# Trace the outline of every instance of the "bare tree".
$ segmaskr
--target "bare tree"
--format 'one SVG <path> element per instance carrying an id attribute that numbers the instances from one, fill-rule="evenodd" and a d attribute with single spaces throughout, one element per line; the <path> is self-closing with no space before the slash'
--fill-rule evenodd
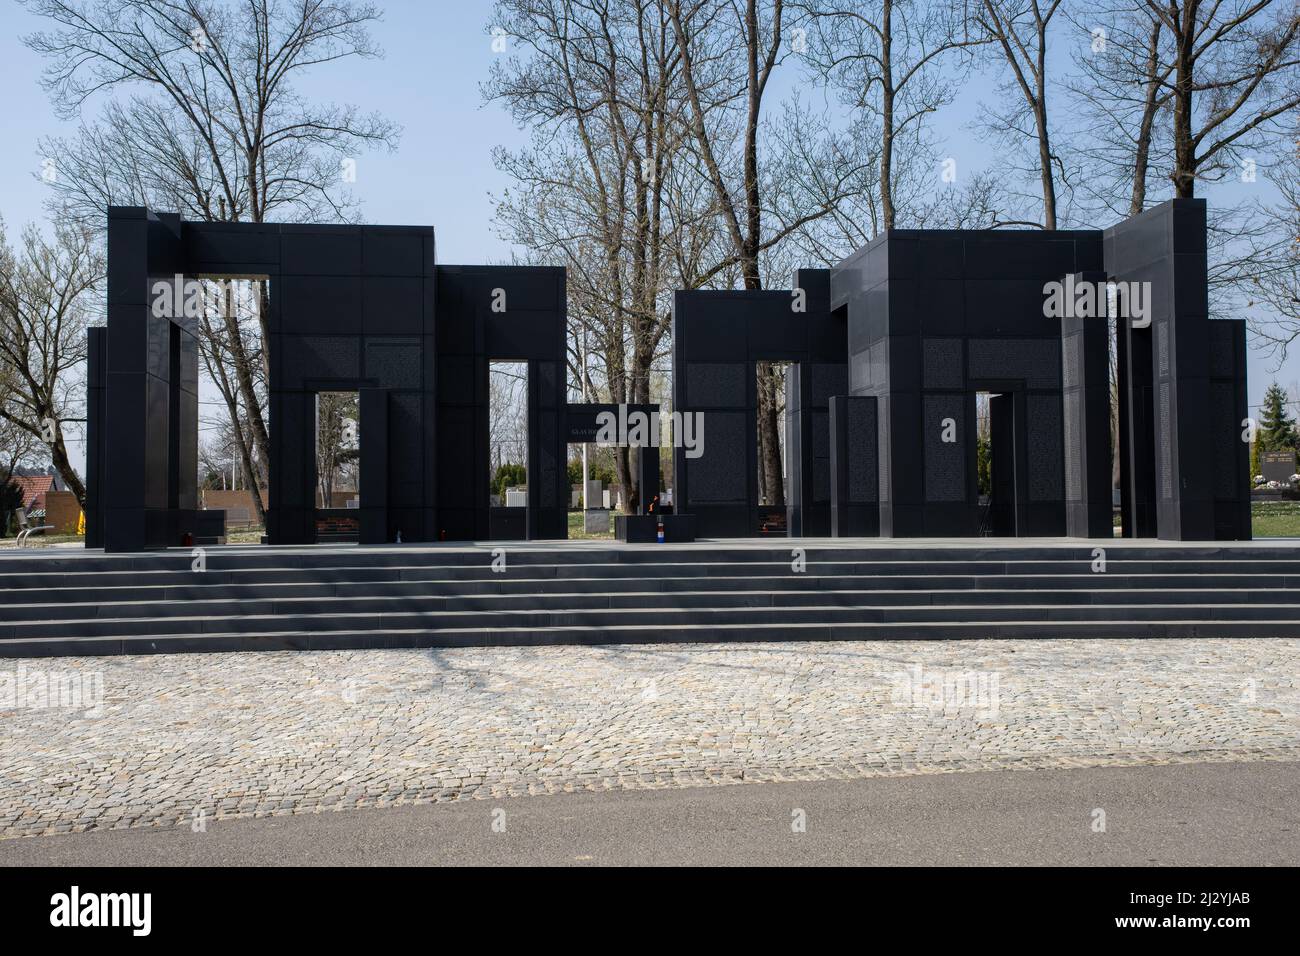
<path id="1" fill-rule="evenodd" d="M 10 250 L 0 230 L 0 363 L 9 391 L 0 409 L 0 417 L 47 445 L 53 465 L 80 503 L 85 504 L 85 487 L 68 456 L 62 424 L 71 419 L 79 419 L 84 406 L 81 400 L 79 373 L 87 358 L 87 324 L 96 315 L 94 301 L 106 273 L 102 251 L 91 234 L 71 224 L 58 224 L 51 240 L 31 225 L 23 231 L 21 258 Z"/>
<path id="2" fill-rule="evenodd" d="M 0 538 L 9 534 L 12 516 L 22 503 L 22 490 L 11 481 L 19 467 L 34 462 L 41 447 L 35 436 L 9 418 L 0 415 Z M 0 362 L 0 408 L 12 407 L 15 398 L 14 371 L 9 365 Z"/>
<path id="3" fill-rule="evenodd" d="M 1174 68 L 1170 34 L 1143 0 L 1113 0 L 1098 8 L 1072 11 L 1070 17 L 1083 40 L 1074 57 L 1078 72 L 1066 84 L 1082 107 L 1083 123 L 1071 142 L 1088 167 L 1088 175 L 1079 178 L 1092 204 L 1109 217 L 1135 215 L 1147 208 L 1151 174 L 1170 162 L 1169 127 L 1170 76 Z"/>
<path id="4" fill-rule="evenodd" d="M 317 477 L 321 508 L 332 509 L 335 490 L 356 490 L 355 485 L 351 488 L 338 486 L 348 484 L 359 455 L 357 426 L 359 421 L 358 396 L 356 392 L 320 392 L 317 396 L 315 425 Z"/>
<path id="5" fill-rule="evenodd" d="M 1061 6 L 1062 0 L 981 0 L 981 7 L 975 11 L 974 19 L 1001 52 L 1011 79 L 1003 88 L 1013 102 L 1019 100 L 1016 106 L 992 118 L 991 126 L 1013 142 L 1031 139 L 1036 155 L 1036 169 L 1041 191 L 1042 228 L 1056 230 L 1058 222 L 1057 176 L 1064 173 L 1064 165 L 1052 146 L 1052 132 L 1048 108 L 1048 35 L 1051 22 Z"/>
<path id="6" fill-rule="evenodd" d="M 527 438 L 527 365 L 511 363 L 491 363 L 489 374 L 489 465 L 490 477 L 494 477 L 498 468 L 504 463 L 528 465 Z"/>
<path id="7" fill-rule="evenodd" d="M 228 421 L 223 419 L 206 423 L 201 422 L 200 432 L 208 431 L 198 444 L 199 488 L 217 490 L 238 490 L 236 477 L 238 465 L 235 452 L 236 443 Z"/>
<path id="8" fill-rule="evenodd" d="M 850 164 L 830 167 L 843 179 L 822 192 L 823 202 L 781 212 L 766 200 L 779 191 L 760 157 L 764 102 L 773 72 L 789 51 L 786 45 L 787 8 L 783 0 L 690 0 L 665 0 L 681 54 L 691 144 L 713 193 L 723 236 L 730 240 L 731 254 L 719 267 L 735 262 L 744 289 L 763 289 L 762 256 L 829 212 L 839 200 L 857 186 L 859 178 Z M 758 438 L 763 491 L 767 500 L 777 505 L 785 502 L 780 450 L 780 376 L 769 362 L 758 362 Z M 776 224 L 765 224 L 765 215 Z"/>
<path id="9" fill-rule="evenodd" d="M 380 55 L 367 30 L 380 16 L 374 4 L 338 0 L 284 4 L 268 0 L 85 0 L 21 0 L 54 26 L 25 38 L 28 46 L 49 60 L 42 81 L 61 116 L 77 116 L 97 93 L 124 90 L 136 93 L 124 105 L 109 103 L 97 124 L 82 128 L 72 140 L 46 140 L 41 148 L 60 165 L 54 188 L 75 216 L 100 218 L 105 203 L 167 205 L 203 220 L 264 222 L 274 218 L 349 218 L 354 206 L 340 167 L 369 147 L 392 147 L 398 129 L 378 115 L 362 113 L 354 106 L 312 104 L 299 94 L 294 83 L 306 69 Z M 269 292 L 263 282 L 256 315 L 262 346 L 252 353 L 231 324 L 220 361 L 230 366 L 247 423 L 242 430 L 253 445 L 246 456 L 270 460 L 266 415 L 257 394 L 255 363 L 268 373 Z M 239 410 L 231 405 L 232 422 L 240 418 Z"/>
<path id="10" fill-rule="evenodd" d="M 710 239 L 708 196 L 694 189 L 683 166 L 680 57 L 663 5 L 649 0 L 501 0 L 495 5 L 493 26 L 518 48 L 495 62 L 483 96 L 506 106 L 518 124 L 535 130 L 533 147 L 517 151 L 496 150 L 495 161 L 518 185 L 498 198 L 497 213 L 505 234 L 528 250 L 535 260 L 567 266 L 573 380 L 588 382 L 591 397 L 607 396 L 610 401 L 643 403 L 650 400 L 649 370 L 662 352 L 671 317 L 671 289 L 699 285 Z M 617 479 L 628 492 L 634 489 L 632 461 L 626 448 L 616 450 Z"/>
<path id="11" fill-rule="evenodd" d="M 496 206 L 503 233 L 527 250 L 527 261 L 566 265 L 568 272 L 571 381 L 586 382 L 592 398 L 638 402 L 651 401 L 651 371 L 667 354 L 673 289 L 761 287 L 765 255 L 836 206 L 837 201 L 861 186 L 847 160 L 832 161 L 820 146 L 825 132 L 816 116 L 791 115 L 797 129 L 761 130 L 776 147 L 776 159 L 759 163 L 760 126 L 752 128 L 746 148 L 745 68 L 726 63 L 725 56 L 738 50 L 724 4 L 675 11 L 665 0 L 499 0 L 490 25 L 512 46 L 495 64 L 484 97 L 507 106 L 517 123 L 535 131 L 530 148 L 496 152 L 496 163 L 514 182 Z M 691 23 L 685 32 L 697 46 L 689 81 L 675 14 Z M 620 485 L 634 491 L 632 457 L 620 448 L 616 470 Z M 761 179 L 762 210 L 744 184 L 745 162 Z M 736 242 L 737 230 L 758 220 L 757 242 Z M 799 159 L 817 155 L 816 169 Z M 690 104 L 693 83 L 699 116 Z"/>
<path id="12" fill-rule="evenodd" d="M 249 491 L 258 523 L 266 526 L 266 506 L 260 491 L 267 485 L 266 458 L 257 459 L 257 444 L 250 440 L 251 418 L 245 397 L 246 391 L 232 375 L 232 366 L 225 359 L 238 351 L 246 355 L 255 353 L 260 346 L 260 337 L 248 330 L 240 317 L 238 286 L 229 280 L 204 283 L 204 307 L 197 323 L 199 353 L 206 372 L 222 397 L 228 413 L 227 424 L 246 487 Z M 253 393 L 258 397 L 254 409 L 261 407 L 268 383 L 263 379 L 253 384 Z M 243 366 L 243 373 L 254 378 L 261 365 Z"/>
<path id="13" fill-rule="evenodd" d="M 1145 0 L 1148 8 L 1170 34 L 1173 50 L 1172 83 L 1165 81 L 1172 105 L 1173 167 L 1169 174 L 1178 198 L 1194 197 L 1196 180 L 1215 180 L 1239 168 L 1248 151 L 1260 148 L 1261 138 L 1277 131 L 1278 123 L 1300 107 L 1300 83 L 1297 79 L 1300 62 L 1300 13 L 1294 3 L 1265 0 Z"/>
<path id="14" fill-rule="evenodd" d="M 820 77 L 838 87 L 843 102 L 860 113 L 859 121 L 879 136 L 877 191 L 883 229 L 893 228 L 899 218 L 899 189 L 917 188 L 917 173 L 932 155 L 925 128 L 926 119 L 952 101 L 962 81 L 962 64 L 953 62 L 953 56 L 991 38 L 970 33 L 964 8 L 930 0 L 831 0 L 800 4 L 816 34 L 808 40 L 804 56 Z"/>
<path id="15" fill-rule="evenodd" d="M 1245 277 L 1249 306 L 1263 306 L 1269 311 L 1263 315 L 1256 309 L 1248 309 L 1247 315 L 1256 344 L 1273 352 L 1279 364 L 1286 359 L 1288 349 L 1300 336 L 1300 133 L 1283 147 L 1271 176 L 1279 191 L 1277 204 L 1257 206 L 1253 213 L 1269 228 L 1254 244 L 1250 261 L 1254 264 Z"/>

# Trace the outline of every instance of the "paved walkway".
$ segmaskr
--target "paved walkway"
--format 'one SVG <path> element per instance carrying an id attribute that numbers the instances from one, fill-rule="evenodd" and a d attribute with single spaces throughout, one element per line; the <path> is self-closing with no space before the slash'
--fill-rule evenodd
<path id="1" fill-rule="evenodd" d="M 1293 798 L 1300 783 L 1300 762 L 1256 762 L 920 775 L 888 778 L 596 792 L 384 808 L 351 813 L 319 813 L 214 821 L 197 832 L 189 826 L 131 828 L 0 841 L 0 867 L 63 866 L 164 866 L 677 865 L 1290 866 L 1300 865 L 1300 809 Z"/>
<path id="2" fill-rule="evenodd" d="M 0 661 L 0 836 L 208 822 L 225 818 L 566 791 L 668 788 L 749 781 L 805 781 L 977 770 L 1300 759 L 1300 640 L 861 642 L 806 644 L 577 647 L 147 656 Z M 60 695 L 73 706 L 47 706 Z"/>

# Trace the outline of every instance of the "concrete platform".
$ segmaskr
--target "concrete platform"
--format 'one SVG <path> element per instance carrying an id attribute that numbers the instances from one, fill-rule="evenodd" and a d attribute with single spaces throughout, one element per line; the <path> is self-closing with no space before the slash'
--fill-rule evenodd
<path id="1" fill-rule="evenodd" d="M 975 553 L 991 550 L 1022 551 L 1033 549 L 1092 549 L 1097 547 L 1177 552 L 1264 550 L 1270 552 L 1291 550 L 1300 556 L 1300 537 L 1273 537 L 1242 541 L 1211 541 L 1194 543 L 1117 537 L 1110 540 L 1061 537 L 1026 538 L 1012 537 L 880 538 L 799 537 L 795 538 L 744 538 L 704 539 L 681 543 L 627 543 L 612 539 L 581 539 L 538 541 L 491 541 L 364 545 L 353 543 L 296 545 L 225 544 L 204 547 L 209 554 L 280 555 L 317 554 L 369 554 L 478 553 L 498 549 L 561 554 L 574 551 L 608 552 L 629 550 L 682 551 L 771 551 L 782 547 L 828 550 L 905 552 L 949 549 Z M 0 549 L 0 562 L 16 559 L 81 556 L 126 560 L 147 559 L 152 556 L 189 554 L 192 549 L 179 547 L 142 553 L 106 554 L 103 549 L 63 545 L 20 549 Z"/>

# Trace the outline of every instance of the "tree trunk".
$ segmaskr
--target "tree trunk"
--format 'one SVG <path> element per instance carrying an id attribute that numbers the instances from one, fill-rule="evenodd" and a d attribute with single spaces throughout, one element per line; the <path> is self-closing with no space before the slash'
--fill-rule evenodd
<path id="1" fill-rule="evenodd" d="M 1159 42 L 1162 26 L 1157 18 L 1153 22 L 1148 44 L 1147 57 L 1144 67 L 1147 83 L 1144 96 L 1144 109 L 1135 145 L 1133 179 L 1129 211 L 1130 218 L 1145 210 L 1146 182 L 1150 160 L 1150 148 L 1160 88 L 1157 74 L 1159 69 Z"/>
<path id="2" fill-rule="evenodd" d="M 225 351 L 219 335 L 205 316 L 199 323 L 201 353 L 210 375 L 222 396 L 226 405 L 241 466 L 259 523 L 266 528 L 266 505 L 262 498 L 260 477 L 257 473 L 252 456 L 252 448 L 240 414 L 239 397 L 228 376 L 223 356 Z"/>
<path id="3" fill-rule="evenodd" d="M 1035 115 L 1038 132 L 1040 168 L 1044 207 L 1044 229 L 1053 231 L 1057 229 L 1057 218 L 1056 199 L 1047 121 L 1046 93 L 1044 87 L 1040 92 L 1039 101 L 1035 108 Z"/>
<path id="4" fill-rule="evenodd" d="M 86 498 L 85 487 L 80 477 L 69 461 L 61 428 L 56 421 L 54 440 L 51 444 L 51 461 L 70 491 L 74 494 L 80 506 L 84 509 Z"/>
<path id="5" fill-rule="evenodd" d="M 1174 98 L 1173 132 L 1174 138 L 1175 168 L 1172 176 L 1176 198 L 1194 198 L 1195 192 L 1196 157 L 1192 129 L 1192 89 L 1193 83 L 1197 4 L 1194 0 L 1188 0 L 1184 6 L 1182 22 L 1175 36 L 1177 49 Z"/>
<path id="6" fill-rule="evenodd" d="M 882 145 L 879 188 L 884 229 L 889 230 L 895 227 L 895 212 L 892 190 L 892 167 L 894 136 L 894 113 L 896 92 L 893 85 L 892 64 L 892 0 L 884 0 L 882 9 L 881 38 L 882 128 Z"/>
<path id="7" fill-rule="evenodd" d="M 266 509 L 262 498 L 258 475 L 251 456 L 250 446 L 238 417 L 238 410 L 237 406 L 231 410 L 233 430 L 240 459 L 241 470 L 252 501 L 259 525 L 266 529 Z"/>
<path id="8" fill-rule="evenodd" d="M 270 462 L 269 436 L 255 387 L 250 359 L 244 347 L 239 323 L 233 303 L 230 280 L 222 280 L 223 298 L 221 310 L 227 334 L 229 355 L 234 368 L 235 378 L 246 412 L 252 439 L 263 461 Z M 262 351 L 264 358 L 269 352 L 269 342 L 264 342 Z"/>
<path id="9" fill-rule="evenodd" d="M 770 362 L 758 362 L 757 367 L 758 389 L 757 417 L 760 467 L 762 475 L 762 490 L 769 506 L 778 507 L 785 505 L 784 486 L 780 444 L 779 384 L 777 368 Z"/>

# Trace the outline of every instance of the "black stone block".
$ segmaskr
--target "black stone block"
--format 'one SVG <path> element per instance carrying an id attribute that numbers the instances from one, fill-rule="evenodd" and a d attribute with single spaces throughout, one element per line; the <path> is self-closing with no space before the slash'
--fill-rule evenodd
<path id="1" fill-rule="evenodd" d="M 107 243 L 107 301 L 109 306 L 128 304 L 140 306 L 146 305 L 150 301 L 148 250 L 148 223 L 142 218 L 111 219 Z"/>
<path id="2" fill-rule="evenodd" d="M 916 311 L 919 318 L 921 332 L 926 335 L 962 335 L 965 330 L 965 283 L 958 279 L 936 279 L 919 284 Z"/>
<path id="3" fill-rule="evenodd" d="M 920 277 L 928 282 L 947 280 L 961 280 L 965 274 L 965 242 L 960 236 L 948 235 L 937 235 L 932 237 L 924 237 L 919 240 Z"/>
<path id="4" fill-rule="evenodd" d="M 384 277 L 363 279 L 361 288 L 362 318 L 362 329 L 367 335 L 386 334 L 423 334 L 426 326 L 424 311 L 424 278 Z"/>
<path id="5" fill-rule="evenodd" d="M 532 356 L 548 351 L 548 345 L 556 340 L 556 331 L 551 325 L 554 312 L 513 309 L 500 314 L 488 312 L 484 319 L 486 353 L 489 357 L 509 360 Z"/>
<path id="6" fill-rule="evenodd" d="M 109 304 L 108 309 L 108 321 L 105 346 L 107 369 L 110 373 L 144 374 L 150 365 L 148 307 L 142 304 Z"/>
<path id="7" fill-rule="evenodd" d="M 1049 238 L 1047 234 L 1036 232 L 1021 236 L 1006 234 L 990 236 L 985 234 L 967 239 L 965 243 L 966 274 L 968 278 L 1013 280 L 1060 276 L 1077 271 L 1074 240 Z"/>
<path id="8" fill-rule="evenodd" d="M 383 276 L 422 277 L 425 273 L 425 242 L 432 243 L 432 236 L 421 231 L 404 229 L 392 230 L 381 227 L 364 227 L 362 235 L 362 272 L 366 277 Z"/>
<path id="9" fill-rule="evenodd" d="M 284 275 L 276 285 L 281 309 L 280 328 L 286 334 L 327 334 L 360 335 L 364 330 L 363 281 L 357 276 L 323 275 L 316 276 Z"/>
<path id="10" fill-rule="evenodd" d="M 286 276 L 324 276 L 329 277 L 358 276 L 362 275 L 362 236 L 359 228 L 345 226 L 335 227 L 327 231 L 305 231 L 304 228 L 284 225 L 281 237 L 281 273 Z"/>
<path id="11" fill-rule="evenodd" d="M 196 272 L 232 273 L 259 272 L 278 272 L 280 268 L 280 227 L 276 225 L 262 225 L 246 223 L 185 223 L 182 232 L 184 253 L 187 261 Z"/>

